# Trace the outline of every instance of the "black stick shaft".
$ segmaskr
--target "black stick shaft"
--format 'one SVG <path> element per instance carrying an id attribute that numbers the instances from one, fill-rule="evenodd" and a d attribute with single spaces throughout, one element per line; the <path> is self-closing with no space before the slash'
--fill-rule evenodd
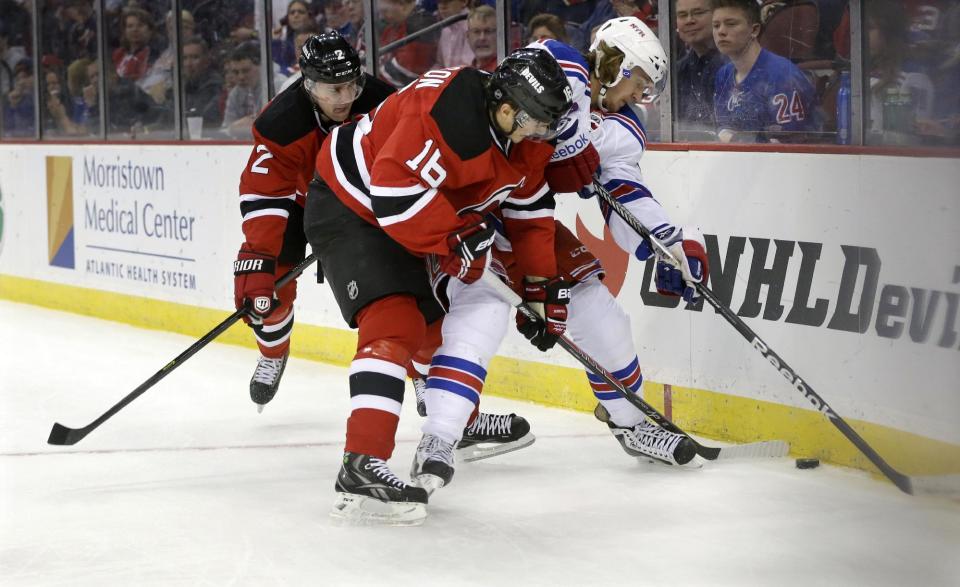
<path id="1" fill-rule="evenodd" d="M 55 423 L 51 431 L 48 443 L 56 445 L 72 445 L 79 441 L 180 366 L 200 350 L 228 329 L 246 313 L 245 308 L 236 311 L 193 344 L 91 423 L 81 429 L 72 429 Z M 311 254 L 300 263 L 278 279 L 274 287 L 278 289 L 295 279 L 305 270 L 316 261 L 316 254 Z"/>
<path id="2" fill-rule="evenodd" d="M 623 397 L 661 427 L 671 432 L 685 436 L 694 442 L 698 454 L 708 460 L 715 460 L 720 456 L 721 448 L 704 446 L 646 402 L 637 394 L 628 389 L 622 382 L 564 335 L 559 337 L 558 344 L 573 357 L 585 367 L 600 377 Z M 484 271 L 483 278 L 485 282 L 496 290 L 503 299 L 513 306 L 529 320 L 540 324 L 543 320 L 523 299 L 506 284 L 490 271 Z"/>
<path id="3" fill-rule="evenodd" d="M 905 493 L 912 494 L 913 490 L 910 478 L 892 467 L 842 418 L 829 406 L 823 398 L 738 316 L 727 306 L 703 283 L 697 283 L 696 289 L 710 305 L 748 341 L 752 347 L 786 379 L 791 382 L 792 386 L 811 402 L 815 409 L 824 414 L 835 427 L 892 482 Z M 654 247 L 660 255 L 676 262 L 671 252 L 621 203 L 610 194 L 599 181 L 594 181 L 594 187 L 599 196 L 621 218 L 634 230 Z"/>

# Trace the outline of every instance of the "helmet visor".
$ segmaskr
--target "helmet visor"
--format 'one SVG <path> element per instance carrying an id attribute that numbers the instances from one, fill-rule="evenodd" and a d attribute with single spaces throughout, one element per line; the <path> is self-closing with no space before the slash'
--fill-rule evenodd
<path id="1" fill-rule="evenodd" d="M 516 114 L 515 121 L 516 126 L 530 133 L 525 135 L 525 139 L 544 142 L 549 141 L 554 139 L 561 133 L 564 117 L 558 117 L 551 121 L 543 121 L 534 117 L 524 110 L 521 110 Z"/>
<path id="2" fill-rule="evenodd" d="M 319 82 L 308 78 L 304 78 L 304 87 L 307 91 L 318 103 L 336 105 L 343 105 L 354 102 L 361 94 L 365 83 L 365 75 L 361 75 L 350 81 L 337 84 L 331 84 Z"/>

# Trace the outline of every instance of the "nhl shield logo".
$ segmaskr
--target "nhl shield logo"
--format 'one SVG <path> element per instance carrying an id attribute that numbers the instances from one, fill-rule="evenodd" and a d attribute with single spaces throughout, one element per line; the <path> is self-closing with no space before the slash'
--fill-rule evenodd
<path id="1" fill-rule="evenodd" d="M 347 293 L 350 300 L 355 300 L 357 297 L 359 292 L 358 290 L 358 286 L 355 280 L 351 280 L 347 285 Z"/>

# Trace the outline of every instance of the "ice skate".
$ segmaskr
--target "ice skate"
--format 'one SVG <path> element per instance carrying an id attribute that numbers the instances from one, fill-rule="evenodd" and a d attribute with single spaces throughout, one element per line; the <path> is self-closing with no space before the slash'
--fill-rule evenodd
<path id="1" fill-rule="evenodd" d="M 425 395 L 427 383 L 426 378 L 418 377 L 412 379 L 416 400 L 416 406 L 418 414 L 422 417 L 426 417 L 427 413 L 425 402 Z"/>
<path id="2" fill-rule="evenodd" d="M 411 470 L 411 477 L 415 483 L 426 490 L 429 495 L 440 488 L 450 484 L 454 473 L 454 445 L 431 434 L 425 434 L 422 438 L 416 452 Z"/>
<path id="3" fill-rule="evenodd" d="M 426 508 L 428 494 L 425 489 L 404 483 L 389 468 L 385 461 L 368 455 L 346 452 L 343 458 L 343 463 L 335 484 L 336 496 L 331 512 L 333 518 L 355 525 L 381 525 L 410 526 L 422 524 L 427 515 Z"/>
<path id="4" fill-rule="evenodd" d="M 260 356 L 257 367 L 250 381 L 250 399 L 258 406 L 258 412 L 262 412 L 263 406 L 273 399 L 277 391 L 288 357 L 288 353 L 279 358 L 271 358 Z"/>
<path id="5" fill-rule="evenodd" d="M 650 459 L 671 465 L 685 465 L 693 460 L 696 455 L 696 447 L 691 439 L 683 435 L 670 432 L 649 421 L 645 418 L 633 427 L 619 427 L 610 420 L 606 423 L 627 454 L 643 459 Z"/>
<path id="6" fill-rule="evenodd" d="M 457 447 L 457 457 L 466 462 L 479 460 L 522 449 L 530 445 L 535 441 L 535 437 L 530 431 L 529 423 L 522 417 L 512 414 L 503 415 L 480 413 L 473 423 L 464 430 L 463 436 Z"/>

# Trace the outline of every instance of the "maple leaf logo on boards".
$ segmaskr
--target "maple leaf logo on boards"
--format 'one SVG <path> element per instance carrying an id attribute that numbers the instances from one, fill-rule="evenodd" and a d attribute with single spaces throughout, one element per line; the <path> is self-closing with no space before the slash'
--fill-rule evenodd
<path id="1" fill-rule="evenodd" d="M 608 226 L 604 224 L 602 237 L 596 237 L 585 227 L 578 213 L 576 218 L 575 233 L 579 239 L 600 262 L 603 267 L 605 276 L 602 282 L 608 289 L 613 296 L 617 296 L 624 283 L 630 255 L 619 247 L 614 240 Z"/>

